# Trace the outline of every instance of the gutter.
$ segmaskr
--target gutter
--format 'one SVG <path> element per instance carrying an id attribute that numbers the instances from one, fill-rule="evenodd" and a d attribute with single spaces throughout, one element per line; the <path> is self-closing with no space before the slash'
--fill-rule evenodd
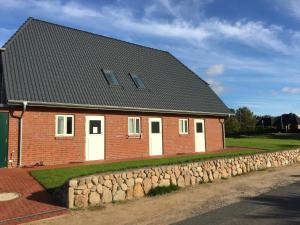
<path id="1" fill-rule="evenodd" d="M 22 165 L 22 152 L 23 136 L 23 116 L 26 110 L 28 104 L 27 101 L 23 101 L 22 104 L 23 102 L 23 107 L 21 115 L 19 117 L 19 130 L 18 147 L 18 167 L 21 167 Z"/>
<path id="2" fill-rule="evenodd" d="M 80 104 L 62 103 L 49 103 L 33 101 L 28 101 L 28 104 L 30 104 L 30 106 L 41 107 L 58 108 L 62 108 L 83 109 L 92 109 L 103 110 L 122 111 L 143 112 L 150 112 L 163 113 L 180 114 L 201 115 L 223 116 L 226 117 L 229 115 L 234 115 L 231 113 L 227 113 L 209 112 L 193 111 L 173 110 L 144 108 L 136 108 L 119 106 L 95 105 L 84 105 Z M 19 105 L 23 103 L 23 101 L 21 100 L 10 100 L 9 99 L 8 104 L 13 105 Z"/>
<path id="3" fill-rule="evenodd" d="M 6 104 L 0 104 L 0 108 L 9 108 L 12 107 Z"/>

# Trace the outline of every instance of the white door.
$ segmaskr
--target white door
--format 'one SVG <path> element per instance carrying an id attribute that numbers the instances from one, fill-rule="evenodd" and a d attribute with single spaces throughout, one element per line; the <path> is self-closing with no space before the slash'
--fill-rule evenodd
<path id="1" fill-rule="evenodd" d="M 86 116 L 86 160 L 99 160 L 104 159 L 104 116 Z"/>
<path id="2" fill-rule="evenodd" d="M 163 152 L 162 145 L 162 122 L 161 118 L 149 118 L 149 154 L 152 155 L 162 155 L 162 150 Z"/>
<path id="3" fill-rule="evenodd" d="M 205 152 L 205 133 L 204 120 L 202 119 L 195 119 L 194 123 L 195 131 L 195 151 L 198 152 Z"/>

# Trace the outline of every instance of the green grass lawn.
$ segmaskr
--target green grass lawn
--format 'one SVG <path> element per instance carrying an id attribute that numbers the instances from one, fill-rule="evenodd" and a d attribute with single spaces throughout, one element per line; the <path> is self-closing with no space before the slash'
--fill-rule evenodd
<path id="1" fill-rule="evenodd" d="M 191 162 L 213 158 L 228 157 L 243 155 L 254 154 L 261 151 L 259 150 L 243 150 L 239 151 L 226 152 L 218 153 L 214 153 L 199 155 L 179 156 L 175 157 L 150 159 L 130 161 L 111 163 L 88 165 L 72 166 L 65 168 L 59 168 L 40 170 L 35 170 L 31 171 L 31 175 L 47 189 L 51 191 L 62 186 L 67 181 L 71 178 L 104 172 L 115 171 L 120 171 L 128 169 L 143 167 L 149 167 L 162 165 L 166 165 Z M 256 148 L 268 151 L 275 151 L 295 148 L 300 147 L 300 138 L 294 137 L 280 137 L 268 136 L 244 136 L 236 138 L 226 138 L 227 146 L 234 147 L 243 147 Z"/>
<path id="2" fill-rule="evenodd" d="M 89 165 L 71 166 L 66 168 L 58 168 L 39 170 L 32 170 L 31 174 L 38 182 L 44 186 L 47 190 L 52 191 L 60 187 L 67 181 L 71 178 L 93 174 L 98 173 L 112 171 L 118 171 L 135 168 L 148 167 L 163 165 L 168 165 L 172 164 L 192 162 L 202 160 L 214 158 L 228 157 L 253 154 L 257 152 L 256 150 L 244 150 L 242 151 L 236 151 L 220 153 L 215 153 L 199 155 L 179 156 L 175 157 L 161 158 L 150 159 L 130 161 L 119 162 L 113 163 L 97 164 Z"/>
<path id="3" fill-rule="evenodd" d="M 286 136 L 278 136 L 264 135 L 262 136 L 245 136 L 234 138 L 226 138 L 226 145 L 229 147 L 242 147 L 257 148 L 270 151 L 286 150 L 287 149 L 300 148 L 300 137 L 294 136 L 296 137 Z"/>

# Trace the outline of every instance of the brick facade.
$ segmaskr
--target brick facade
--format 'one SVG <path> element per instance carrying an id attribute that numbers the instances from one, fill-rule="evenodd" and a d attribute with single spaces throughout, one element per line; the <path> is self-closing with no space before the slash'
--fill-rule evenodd
<path id="1" fill-rule="evenodd" d="M 44 109 L 35 109 L 29 108 L 25 113 L 23 117 L 23 150 L 22 165 L 33 165 L 42 161 L 45 165 L 58 164 L 64 164 L 72 162 L 81 162 L 85 160 L 85 116 L 90 115 L 101 115 L 105 117 L 105 159 L 109 160 L 131 158 L 149 157 L 149 117 L 162 118 L 163 132 L 163 155 L 172 155 L 195 152 L 194 121 L 195 118 L 201 118 L 205 120 L 206 150 L 208 152 L 223 149 L 223 133 L 222 124 L 225 119 L 216 117 L 193 116 L 166 114 L 144 113 L 116 112 L 84 110 Z M 20 115 L 20 111 L 11 111 L 9 121 L 8 156 L 11 161 L 8 167 L 13 167 L 17 166 L 18 149 L 18 119 L 13 116 Z M 59 114 L 74 115 L 74 136 L 70 137 L 55 137 L 55 116 Z M 141 118 L 141 137 L 128 137 L 128 116 L 137 116 Z M 187 118 L 189 123 L 189 133 L 184 135 L 179 134 L 179 118 Z"/>

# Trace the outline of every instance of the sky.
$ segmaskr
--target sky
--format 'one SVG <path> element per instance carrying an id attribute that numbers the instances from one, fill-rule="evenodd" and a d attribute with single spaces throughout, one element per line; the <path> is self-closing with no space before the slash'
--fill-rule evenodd
<path id="1" fill-rule="evenodd" d="M 211 86 L 229 108 L 249 107 L 256 115 L 275 115 L 292 112 L 300 115 L 300 0 L 171 0 L 129 0 L 125 1 L 117 0 L 43 0 L 0 0 L 0 47 L 4 44 L 7 40 L 28 17 L 32 17 L 84 30 L 143 45 L 168 51 L 178 58 Z"/>

